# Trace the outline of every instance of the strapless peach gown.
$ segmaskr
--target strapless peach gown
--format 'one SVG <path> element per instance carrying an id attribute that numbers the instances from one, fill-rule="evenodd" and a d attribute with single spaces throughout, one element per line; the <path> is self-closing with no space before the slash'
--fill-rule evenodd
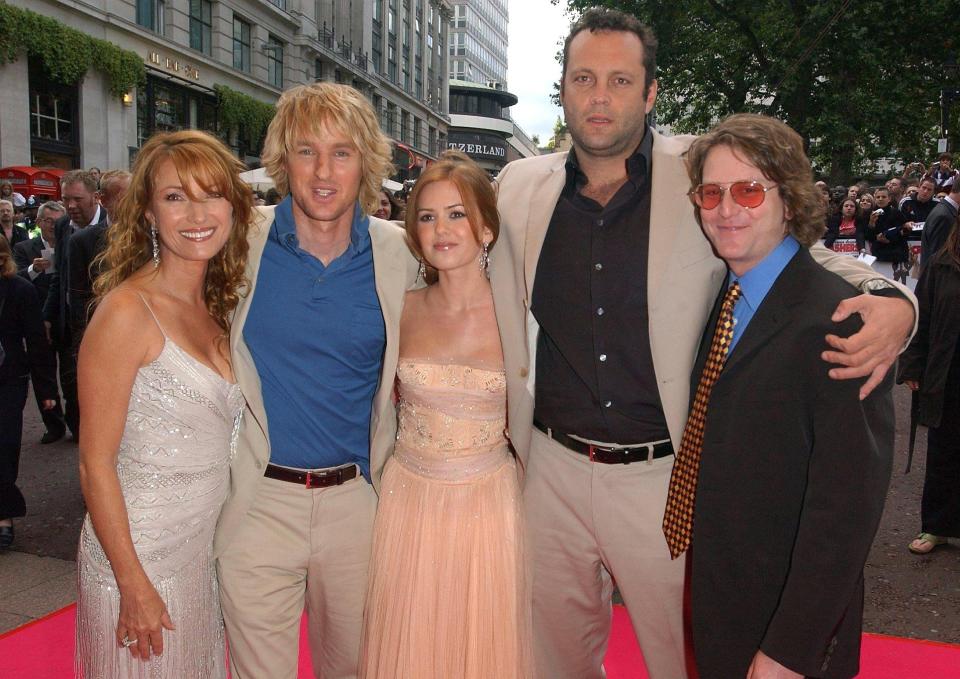
<path id="1" fill-rule="evenodd" d="M 364 679 L 527 679 L 532 676 L 530 612 L 522 542 L 521 506 L 515 463 L 504 438 L 506 403 L 504 371 L 400 359 L 399 369 L 399 428 L 395 451 L 385 467 L 375 528 L 359 675 Z"/>

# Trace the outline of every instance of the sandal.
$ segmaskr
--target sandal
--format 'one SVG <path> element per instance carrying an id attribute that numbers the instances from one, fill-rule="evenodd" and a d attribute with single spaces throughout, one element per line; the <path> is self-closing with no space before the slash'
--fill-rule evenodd
<path id="1" fill-rule="evenodd" d="M 909 551 L 915 554 L 923 555 L 929 553 L 938 546 L 948 542 L 947 538 L 937 536 L 929 533 L 921 532 L 908 546 Z"/>

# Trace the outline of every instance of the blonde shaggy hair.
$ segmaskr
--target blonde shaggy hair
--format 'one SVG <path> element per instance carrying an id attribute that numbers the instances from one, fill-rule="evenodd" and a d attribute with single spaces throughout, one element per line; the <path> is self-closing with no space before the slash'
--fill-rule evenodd
<path id="1" fill-rule="evenodd" d="M 245 271 L 248 249 L 248 233 L 252 217 L 252 190 L 238 177 L 244 166 L 219 139 L 207 133 L 195 130 L 184 130 L 176 132 L 154 134 L 144 145 L 137 155 L 129 188 L 118 204 L 116 219 L 107 230 L 107 249 L 96 259 L 104 272 L 94 282 L 94 292 L 98 300 L 129 278 L 152 259 L 150 227 L 145 215 L 154 196 L 158 167 L 167 160 L 171 160 L 182 180 L 191 178 L 207 193 L 220 192 L 231 204 L 233 211 L 233 226 L 226 245 L 208 262 L 204 284 L 204 297 L 209 314 L 227 334 L 230 328 L 230 315 L 238 303 L 246 283 Z"/>
<path id="2" fill-rule="evenodd" d="M 360 154 L 362 169 L 359 203 L 364 214 L 373 214 L 378 208 L 382 180 L 393 173 L 391 143 L 381 130 L 375 113 L 369 101 L 354 88 L 340 84 L 322 82 L 290 88 L 282 94 L 276 106 L 276 113 L 268 128 L 262 154 L 262 163 L 281 196 L 290 192 L 286 166 L 287 156 L 297 143 L 318 136 L 322 125 L 335 127 L 349 137 Z"/>
<path id="3" fill-rule="evenodd" d="M 791 217 L 785 220 L 785 230 L 805 247 L 810 247 L 822 236 L 825 210 L 820 190 L 814 185 L 811 164 L 805 153 L 802 137 L 786 124 L 772 117 L 744 113 L 730 116 L 693 142 L 686 154 L 687 171 L 693 189 L 702 183 L 704 165 L 709 152 L 715 147 L 726 146 L 732 149 L 745 161 L 757 167 L 766 178 L 778 185 L 778 190 L 785 206 Z M 695 207 L 696 218 L 700 223 L 700 209 Z"/>

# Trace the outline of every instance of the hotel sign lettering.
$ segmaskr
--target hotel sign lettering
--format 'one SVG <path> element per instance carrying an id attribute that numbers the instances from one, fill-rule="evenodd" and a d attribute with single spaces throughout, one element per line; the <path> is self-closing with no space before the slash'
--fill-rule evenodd
<path id="1" fill-rule="evenodd" d="M 199 81 L 200 77 L 199 69 L 184 61 L 174 58 L 164 56 L 156 52 L 149 52 L 149 63 L 153 65 L 178 74 L 185 78 Z"/>

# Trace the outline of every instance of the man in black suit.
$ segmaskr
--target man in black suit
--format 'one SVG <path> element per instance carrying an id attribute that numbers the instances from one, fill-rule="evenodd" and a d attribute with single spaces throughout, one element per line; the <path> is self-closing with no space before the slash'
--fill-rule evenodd
<path id="1" fill-rule="evenodd" d="M 100 205 L 96 180 L 88 171 L 74 170 L 63 175 L 61 179 L 61 197 L 68 214 L 55 223 L 55 234 L 57 245 L 54 262 L 55 270 L 43 311 L 44 320 L 51 333 L 51 338 L 58 354 L 61 386 L 64 402 L 66 422 L 75 439 L 79 439 L 79 408 L 77 398 L 75 344 L 71 333 L 69 296 L 70 284 L 69 241 L 76 232 L 89 226 L 98 224 L 105 220 L 106 212 Z"/>
<path id="2" fill-rule="evenodd" d="M 822 231 L 822 204 L 799 136 L 778 120 L 744 113 L 730 117 L 692 144 L 687 157 L 698 219 L 717 253 L 730 267 L 704 337 L 693 376 L 694 402 L 671 481 L 671 500 L 695 487 L 691 549 L 692 615 L 694 651 L 701 679 L 824 677 L 846 679 L 858 673 L 863 597 L 863 567 L 880 519 L 891 469 L 894 425 L 890 377 L 862 401 L 857 382 L 830 380 L 820 358 L 827 333 L 852 334 L 863 324 L 854 316 L 837 326 L 829 320 L 833 309 L 858 291 L 814 262 L 808 251 Z M 681 502 L 667 505 L 664 528 L 674 554 L 675 526 Z"/>
<path id="3" fill-rule="evenodd" d="M 67 213 L 60 203 L 51 201 L 40 206 L 37 215 L 37 223 L 40 229 L 40 235 L 30 240 L 18 243 L 13 251 L 19 274 L 33 283 L 37 291 L 39 300 L 43 303 L 47 296 L 53 275 L 51 271 L 52 260 L 43 256 L 44 251 L 54 250 L 56 246 L 55 222 Z M 39 394 L 35 394 L 40 412 L 46 428 L 40 442 L 44 444 L 55 442 L 64 436 L 66 428 L 60 397 L 58 392 L 55 406 L 51 409 L 44 410 Z"/>
<path id="4" fill-rule="evenodd" d="M 935 206 L 926 219 L 921 238 L 921 265 L 926 266 L 927 262 L 932 261 L 934 256 L 943 247 L 950 232 L 956 222 L 960 205 L 960 183 L 951 183 L 950 188 L 951 192 Z"/>
<path id="5" fill-rule="evenodd" d="M 74 346 L 78 349 L 92 310 L 91 305 L 93 298 L 93 284 L 100 271 L 94 267 L 94 260 L 106 248 L 106 231 L 116 212 L 118 202 L 129 186 L 130 172 L 114 170 L 105 173 L 100 178 L 99 191 L 101 207 L 106 214 L 106 218 L 99 223 L 80 230 L 70 238 L 68 255 L 70 284 L 68 305 L 70 312 L 71 333 Z"/>

